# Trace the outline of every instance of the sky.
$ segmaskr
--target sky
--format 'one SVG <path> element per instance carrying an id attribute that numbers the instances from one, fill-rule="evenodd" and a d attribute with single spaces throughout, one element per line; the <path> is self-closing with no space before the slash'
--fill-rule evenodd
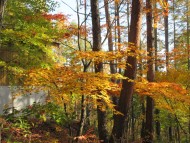
<path id="1" fill-rule="evenodd" d="M 77 19 L 76 14 L 72 9 L 76 10 L 76 0 L 54 0 L 59 3 L 59 7 L 57 8 L 56 9 L 55 13 L 62 13 L 66 15 L 71 15 L 69 17 L 69 21 L 76 21 L 74 22 L 78 21 L 75 19 Z"/>

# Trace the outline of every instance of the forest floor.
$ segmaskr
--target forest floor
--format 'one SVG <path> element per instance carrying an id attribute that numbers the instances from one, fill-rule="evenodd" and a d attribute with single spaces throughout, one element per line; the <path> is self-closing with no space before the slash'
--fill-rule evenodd
<path id="1" fill-rule="evenodd" d="M 23 122 L 18 124 L 18 122 L 11 122 L 7 121 L 1 117 L 0 118 L 1 127 L 0 130 L 1 143 L 70 143 L 74 141 L 75 143 L 76 139 L 76 135 L 77 131 L 76 128 L 72 127 L 70 128 L 58 125 L 56 122 L 48 121 L 42 121 L 35 119 L 31 119 L 27 122 L 30 124 L 27 124 Z M 91 132 L 93 130 L 88 130 L 85 135 L 78 137 L 78 142 L 81 143 L 99 143 L 97 136 Z"/>
<path id="2" fill-rule="evenodd" d="M 1 128 L 1 133 L 2 143 L 69 143 L 71 139 L 68 135 L 68 129 L 64 128 L 53 123 L 43 122 L 37 123 L 37 121 L 32 121 L 31 123 L 31 127 L 28 129 L 24 129 L 24 127 L 20 128 L 18 127 L 13 127 L 15 126 L 14 124 L 9 122 L 5 122 L 2 129 Z"/>

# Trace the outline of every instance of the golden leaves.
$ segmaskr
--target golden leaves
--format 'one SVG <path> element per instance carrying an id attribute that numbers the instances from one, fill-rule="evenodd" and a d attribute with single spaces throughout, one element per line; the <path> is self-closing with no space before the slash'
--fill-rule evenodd
<path id="1" fill-rule="evenodd" d="M 118 5 L 120 2 L 120 0 L 114 0 L 116 5 Z"/>
<path id="2" fill-rule="evenodd" d="M 113 96 L 118 96 L 120 92 L 120 87 L 118 84 L 111 82 L 110 78 L 111 79 L 116 80 L 125 78 L 122 75 L 118 74 L 96 73 L 78 71 L 78 67 L 72 66 L 74 67 L 58 66 L 58 65 L 50 69 L 39 69 L 31 70 L 29 73 L 25 83 L 26 86 L 34 87 L 36 86 L 41 87 L 45 89 L 48 89 L 52 99 L 58 103 L 68 102 L 71 100 L 71 96 L 73 95 L 80 96 L 78 95 L 83 95 L 88 96 L 92 98 L 95 103 L 97 99 L 100 99 L 104 101 L 105 105 L 114 110 L 114 106 L 112 102 L 110 97 Z"/>
<path id="3" fill-rule="evenodd" d="M 137 82 L 135 85 L 135 92 L 139 94 L 137 95 L 144 96 L 149 96 L 153 98 L 155 102 L 157 107 L 160 108 L 168 110 L 174 112 L 173 110 L 174 110 L 173 108 L 177 109 L 181 108 L 181 110 L 183 110 L 190 105 L 190 98 L 186 89 L 185 89 L 179 84 L 168 82 Z M 179 106 L 182 105 L 184 106 Z"/>

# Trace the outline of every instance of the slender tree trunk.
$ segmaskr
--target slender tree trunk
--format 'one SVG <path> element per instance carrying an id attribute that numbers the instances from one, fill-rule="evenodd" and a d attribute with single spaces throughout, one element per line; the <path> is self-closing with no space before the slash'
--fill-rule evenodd
<path id="1" fill-rule="evenodd" d="M 154 40 L 155 38 L 154 42 L 155 54 L 155 71 L 158 71 L 158 43 L 157 45 L 158 40 L 158 36 L 156 35 L 158 35 L 158 31 L 157 26 L 158 20 L 157 22 L 158 17 L 157 6 L 156 1 L 154 1 L 154 7 L 155 11 L 154 18 L 154 25 L 155 23 L 154 30 Z"/>
<path id="2" fill-rule="evenodd" d="M 173 132 L 172 128 L 172 124 L 170 122 L 170 125 L 168 129 L 169 137 L 169 141 L 172 142 L 173 140 L 173 136 L 172 132 Z M 169 121 L 171 118 L 172 117 L 169 117 Z M 170 115 L 169 114 L 169 116 L 170 116 Z"/>
<path id="3" fill-rule="evenodd" d="M 141 106 L 142 110 L 142 113 L 143 117 L 141 127 L 141 138 L 143 139 L 145 136 L 145 114 L 146 112 L 144 102 L 144 96 L 142 99 L 142 108 Z"/>
<path id="4" fill-rule="evenodd" d="M 143 116 L 141 126 L 141 138 L 143 139 L 145 136 L 145 111 L 146 113 L 145 104 L 145 100 L 143 96 L 141 100 L 141 104 L 142 116 Z M 143 66 L 142 62 L 143 62 L 142 58 L 141 54 L 139 60 L 140 58 L 140 66 L 139 64 L 140 74 L 139 72 L 141 78 L 142 76 L 143 78 L 143 71 L 142 73 L 143 69 Z M 141 43 L 140 45 L 140 50 L 142 50 Z"/>
<path id="5" fill-rule="evenodd" d="M 154 76 L 153 59 L 153 44 L 152 21 L 152 4 L 151 0 L 146 0 L 146 7 L 147 11 L 148 11 L 146 15 L 147 23 L 147 48 L 148 56 L 147 65 L 148 63 L 147 79 L 149 82 L 153 82 L 154 80 Z M 146 102 L 146 116 L 145 133 L 145 137 L 143 141 L 143 142 L 148 143 L 152 143 L 153 141 L 153 111 L 154 107 L 153 104 L 153 100 L 152 98 L 148 96 Z"/>
<path id="6" fill-rule="evenodd" d="M 0 30 L 1 32 L 3 22 L 4 12 L 6 6 L 7 0 L 0 0 Z"/>
<path id="7" fill-rule="evenodd" d="M 173 41 L 174 47 L 175 50 L 176 48 L 176 24 L 175 11 L 175 0 L 173 0 L 173 25 L 174 29 L 173 34 L 174 32 L 173 37 L 173 39 L 174 43 Z M 176 70 L 177 66 L 177 62 L 175 58 L 176 58 L 176 51 L 174 51 L 174 67 Z"/>
<path id="8" fill-rule="evenodd" d="M 165 15 L 164 20 L 165 34 L 165 42 L 166 56 L 166 71 L 168 71 L 169 63 L 169 57 L 168 52 L 169 54 L 169 42 L 168 41 L 169 37 L 167 36 L 169 36 L 168 31 L 168 23 L 169 25 L 168 20 L 168 16 L 169 12 L 168 14 L 168 8 L 165 8 Z M 168 132 L 170 143 L 173 139 L 172 134 L 172 127 L 170 123 L 168 130 Z M 168 117 L 169 121 L 171 118 L 171 117 L 169 114 Z M 168 3 L 168 0 L 165 0 L 166 3 Z"/>
<path id="9" fill-rule="evenodd" d="M 186 1 L 187 5 L 186 3 L 187 7 L 187 45 L 188 59 L 188 71 L 190 68 L 190 53 L 189 49 L 190 51 L 189 46 L 189 18 L 188 14 L 189 10 L 189 0 Z"/>
<path id="10" fill-rule="evenodd" d="M 129 81 L 125 79 L 126 80 L 122 80 L 122 87 L 120 95 L 118 107 L 117 107 L 119 112 L 120 112 L 124 115 L 116 115 L 116 117 L 114 120 L 114 125 L 110 142 L 114 142 L 116 143 L 121 141 L 122 139 L 124 129 L 124 125 L 127 114 L 131 105 L 132 93 L 133 95 L 134 82 Z M 133 0 L 132 5 L 131 22 L 129 36 L 129 42 L 130 54 L 135 54 L 135 51 L 139 48 L 140 44 L 140 36 L 141 26 L 141 22 L 142 12 L 141 14 L 142 6 L 142 0 Z M 136 56 L 128 56 L 126 62 L 126 68 L 124 72 L 124 76 L 132 80 L 135 80 L 136 76 L 137 63 L 137 59 Z M 115 138 L 115 142 L 114 140 Z"/>
<path id="11" fill-rule="evenodd" d="M 82 94 L 81 105 L 81 111 L 80 122 L 80 126 L 78 131 L 77 136 L 81 136 L 83 133 L 83 129 L 85 124 L 86 112 L 85 100 L 85 96 L 83 95 Z"/>
<path id="12" fill-rule="evenodd" d="M 84 21 L 85 33 L 84 42 L 84 46 L 85 50 L 84 48 L 85 52 L 87 49 L 87 4 L 86 0 L 84 0 L 84 19 L 85 23 Z M 89 108 L 90 108 L 90 104 L 88 101 L 86 104 L 86 118 L 85 122 L 86 126 L 90 126 L 90 114 L 91 112 Z M 89 65 L 90 66 L 91 61 L 88 63 L 86 60 L 84 67 L 85 66 L 85 64 L 87 69 Z M 89 97 L 86 97 L 86 101 L 90 100 L 89 99 Z M 85 72 L 85 69 L 84 70 Z"/>
<path id="13" fill-rule="evenodd" d="M 160 133 L 161 131 L 161 127 L 159 119 L 160 120 L 159 116 L 160 112 L 160 110 L 159 109 L 155 109 L 156 121 L 155 119 L 156 131 L 156 137 L 159 142 L 161 139 Z"/>
<path id="14" fill-rule="evenodd" d="M 180 136 L 180 132 L 179 125 L 177 125 L 176 130 L 177 134 L 176 132 L 177 136 L 177 142 L 180 143 L 181 142 L 180 139 L 181 141 Z"/>
<path id="15" fill-rule="evenodd" d="M 189 10 L 189 0 L 186 0 L 186 4 L 187 8 L 186 6 L 187 10 L 187 13 L 186 11 L 187 15 L 186 17 L 187 21 L 187 50 L 188 54 L 187 61 L 188 59 L 188 64 L 187 67 L 188 65 L 187 69 L 190 70 L 190 54 L 189 41 L 189 35 L 190 37 L 189 32 L 189 14 L 188 16 Z M 189 123 L 188 127 L 189 137 L 189 142 L 190 140 L 190 106 L 189 109 Z"/>
<path id="16" fill-rule="evenodd" d="M 107 28 L 108 36 L 108 45 L 109 51 L 112 51 L 113 53 L 113 42 L 111 41 L 113 41 L 112 37 L 113 39 L 112 32 L 112 27 L 110 17 L 109 8 L 108 4 L 108 0 L 104 0 L 105 9 L 106 19 Z M 116 66 L 114 65 L 114 61 L 110 61 L 110 70 L 111 74 L 117 73 L 116 72 Z"/>
<path id="17" fill-rule="evenodd" d="M 104 0 L 105 9 L 106 19 L 107 28 L 108 38 L 108 47 L 109 51 L 113 52 L 114 51 L 113 48 L 113 44 L 112 39 L 113 41 L 112 37 L 113 39 L 112 32 L 112 27 L 110 18 L 109 7 L 108 0 Z M 111 74 L 115 74 L 117 72 L 115 62 L 114 64 L 114 60 L 112 61 L 110 61 L 110 70 Z M 113 95 L 113 99 L 112 99 L 114 104 L 117 105 L 117 101 L 118 99 L 117 97 Z M 112 82 L 116 82 L 116 81 L 112 79 L 111 78 Z"/>
<path id="18" fill-rule="evenodd" d="M 84 102 L 85 98 L 84 95 L 81 95 L 81 108 L 80 121 L 79 128 L 77 132 L 77 136 L 81 136 L 82 135 L 85 122 L 85 117 L 86 116 L 85 112 L 86 114 L 85 110 L 86 106 L 85 108 Z M 80 20 L 79 9 L 79 5 L 78 0 L 76 0 L 77 6 L 77 17 L 78 23 L 77 27 L 78 25 L 77 38 L 77 42 L 79 51 L 81 51 L 80 44 L 80 35 L 81 37 L 80 32 Z"/>
<path id="19" fill-rule="evenodd" d="M 91 0 L 91 8 L 92 20 L 92 24 L 93 42 L 93 51 L 101 51 L 101 35 L 100 20 L 98 4 L 99 1 L 97 0 Z M 101 108 L 99 105 L 97 108 L 98 123 L 98 127 L 99 139 L 103 141 L 103 143 L 108 143 L 108 133 L 106 127 L 106 112 L 101 110 Z M 103 72 L 103 66 L 102 62 L 98 62 L 100 63 L 95 63 L 95 73 L 102 72 Z M 104 103 L 100 100 L 97 101 L 102 104 Z"/>
<path id="20" fill-rule="evenodd" d="M 7 86 L 8 84 L 8 76 L 7 78 L 8 69 L 6 67 L 2 66 L 0 66 L 0 78 L 1 76 L 0 83 L 1 87 L 3 85 Z M 0 33 L 3 27 L 3 21 L 4 13 L 7 1 L 8 0 L 0 0 Z M 0 42 L 0 49 L 2 45 L 1 44 Z M 1 39 L 1 35 L 0 37 Z"/>
<path id="21" fill-rule="evenodd" d="M 116 22 L 116 26 L 117 36 L 116 34 L 117 38 L 116 37 L 117 41 L 117 50 L 120 51 L 121 49 L 121 36 L 120 21 L 120 16 L 119 12 L 120 14 L 119 9 L 119 2 L 115 2 L 115 12 Z M 121 68 L 119 68 L 119 72 L 121 75 Z M 120 62 L 121 62 L 121 60 L 117 61 Z"/>
<path id="22" fill-rule="evenodd" d="M 155 16 L 155 20 L 154 22 L 156 23 L 154 23 L 156 26 L 154 28 L 154 40 L 155 56 L 155 70 L 157 73 L 158 69 L 158 53 L 157 38 L 158 40 L 157 33 L 158 29 L 157 29 L 157 22 L 158 24 L 157 19 L 158 15 L 157 10 L 157 6 L 156 1 L 154 1 L 154 5 L 155 13 L 154 18 Z M 159 119 L 159 115 L 160 111 L 159 109 L 155 109 L 156 120 L 155 121 L 156 133 L 156 137 L 159 142 L 161 139 L 160 137 L 161 127 Z"/>
<path id="23" fill-rule="evenodd" d="M 131 110 L 131 128 L 132 142 L 136 141 L 135 140 L 135 121 L 134 110 L 134 106 L 132 103 Z M 132 102 L 133 104 L 134 97 L 132 97 Z"/>
<path id="24" fill-rule="evenodd" d="M 168 70 L 169 62 L 169 55 L 168 57 L 169 48 L 168 35 L 169 37 L 168 30 L 168 23 L 169 25 L 168 20 L 168 8 L 165 8 L 165 15 L 164 20 L 165 34 L 165 42 L 166 56 L 166 70 Z M 166 3 L 168 3 L 168 0 L 165 0 Z"/>
<path id="25" fill-rule="evenodd" d="M 130 7 L 129 9 L 130 5 L 130 0 L 128 0 L 127 5 L 127 23 L 128 29 L 127 27 L 128 33 L 129 36 L 130 26 Z"/>
<path id="26" fill-rule="evenodd" d="M 85 103 L 86 98 L 85 95 L 82 95 L 81 98 L 81 109 L 80 122 L 79 129 L 77 133 L 77 136 L 81 136 L 83 133 L 84 127 L 86 123 L 90 124 L 89 118 L 90 114 L 90 111 L 86 108 L 90 107 L 86 105 L 89 105 Z M 79 7 L 78 0 L 76 0 L 77 6 L 77 10 L 78 26 L 78 49 L 81 51 L 82 50 L 80 46 L 80 24 Z M 86 19 L 87 15 L 86 13 L 87 7 L 86 0 L 84 0 L 84 22 L 85 32 L 87 31 L 86 26 Z M 89 67 L 91 62 L 86 61 L 82 59 L 83 67 L 83 72 L 87 72 L 87 70 Z M 84 51 L 86 51 L 87 47 L 87 38 L 85 33 L 84 42 Z"/>

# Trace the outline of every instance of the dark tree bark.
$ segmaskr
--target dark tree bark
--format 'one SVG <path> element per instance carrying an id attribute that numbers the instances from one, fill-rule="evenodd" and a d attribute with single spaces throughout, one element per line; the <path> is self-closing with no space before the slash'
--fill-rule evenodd
<path id="1" fill-rule="evenodd" d="M 98 0 L 91 0 L 91 8 L 92 20 L 92 24 L 93 42 L 93 51 L 100 51 L 101 49 L 101 35 L 100 20 L 98 4 Z M 101 110 L 101 108 L 99 105 L 97 108 L 98 123 L 98 127 L 99 139 L 103 141 L 103 143 L 108 143 L 108 133 L 106 127 L 106 112 Z M 103 72 L 103 66 L 102 62 L 98 62 L 100 63 L 95 63 L 95 73 L 102 72 Z M 97 101 L 101 103 L 102 105 L 103 103 L 100 98 L 100 100 Z"/>
<path id="2" fill-rule="evenodd" d="M 141 138 L 144 138 L 145 136 L 145 118 L 142 119 L 141 130 Z M 142 114 L 144 118 L 145 117 L 146 109 L 145 111 L 145 107 L 144 103 L 145 105 L 144 101 L 145 101 L 143 96 L 142 103 L 142 108 L 141 106 L 142 110 Z"/>
<path id="3" fill-rule="evenodd" d="M 146 0 L 146 6 L 147 12 L 146 16 L 147 24 L 147 46 L 148 58 L 147 62 L 148 68 L 147 75 L 147 79 L 149 82 L 153 82 L 154 80 L 154 75 L 153 58 L 153 35 L 152 30 L 153 32 L 152 23 L 152 4 L 151 0 Z M 143 140 L 143 142 L 148 143 L 152 143 L 153 141 L 153 108 L 154 108 L 153 104 L 153 100 L 152 98 L 148 96 L 146 102 L 146 115 L 145 132 L 145 136 Z"/>
<path id="4" fill-rule="evenodd" d="M 110 142 L 120 142 L 122 139 L 123 134 L 124 130 L 124 125 L 127 114 L 131 105 L 131 101 L 134 87 L 134 82 L 129 81 L 125 79 L 126 80 L 122 80 L 122 89 L 120 95 L 118 107 L 117 106 L 118 111 L 122 113 L 124 115 L 116 115 L 116 117 L 114 120 L 114 125 Z M 141 24 L 142 12 L 141 14 L 142 6 L 142 0 L 133 0 L 132 5 L 131 22 L 129 36 L 129 41 L 128 39 L 129 44 L 130 54 L 135 54 L 135 51 L 139 48 L 140 44 L 140 38 Z M 124 72 L 124 76 L 132 80 L 136 79 L 137 60 L 136 56 L 128 56 L 126 62 L 126 68 Z"/>
<path id="5" fill-rule="evenodd" d="M 158 69 L 158 57 L 157 59 L 158 53 L 158 49 L 157 42 L 158 40 L 157 35 L 157 31 L 158 31 L 157 27 L 154 27 L 154 41 L 155 55 L 155 70 L 157 73 Z M 161 135 L 160 137 L 161 127 L 159 119 L 159 115 L 160 111 L 159 109 L 155 109 L 156 120 L 155 121 L 156 135 L 157 140 L 160 141 L 161 137 L 160 139 Z M 157 9 L 157 5 L 155 1 L 154 4 L 154 9 Z M 158 14 L 156 12 L 155 15 L 154 15 L 156 19 L 157 19 L 157 18 Z M 157 20 L 156 21 L 155 19 L 155 23 L 157 26 Z"/>
<path id="6" fill-rule="evenodd" d="M 136 141 L 135 140 L 135 115 L 134 111 L 135 113 L 134 109 L 134 105 L 132 105 L 131 108 L 131 128 L 132 142 Z M 134 97 L 132 97 L 132 102 L 133 104 Z"/>
<path id="7" fill-rule="evenodd" d="M 156 121 L 155 119 L 156 133 L 156 137 L 159 142 L 161 139 L 160 133 L 161 131 L 161 125 L 159 119 L 160 110 L 159 109 L 155 109 Z"/>
<path id="8" fill-rule="evenodd" d="M 81 104 L 81 111 L 80 122 L 80 126 L 78 131 L 77 136 L 81 136 L 83 133 L 84 125 L 85 125 L 86 111 L 86 107 L 84 101 L 85 103 L 85 97 L 86 96 L 82 95 Z"/>
<path id="9" fill-rule="evenodd" d="M 169 50 L 169 41 L 168 43 L 169 38 L 168 35 L 169 37 L 168 28 L 168 23 L 169 25 L 168 20 L 168 9 L 165 9 L 164 13 L 165 13 L 164 21 L 165 33 L 165 42 L 166 56 L 166 71 L 168 71 L 169 63 L 169 58 L 168 54 Z M 172 129 L 171 123 L 168 129 L 169 140 L 172 141 L 173 140 Z M 169 114 L 168 117 L 169 115 L 168 119 L 171 120 L 169 119 L 171 118 Z M 168 0 L 165 0 L 166 3 L 168 3 Z"/>

